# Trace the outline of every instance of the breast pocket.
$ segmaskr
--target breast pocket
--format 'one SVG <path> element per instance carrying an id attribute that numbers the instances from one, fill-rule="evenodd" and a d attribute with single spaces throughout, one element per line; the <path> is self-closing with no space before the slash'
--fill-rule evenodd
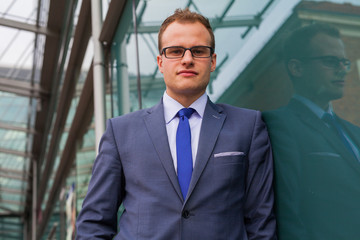
<path id="1" fill-rule="evenodd" d="M 228 164 L 244 164 L 245 158 L 246 156 L 244 152 L 224 152 L 222 153 L 215 153 L 214 156 L 214 163 L 217 164 L 227 165 Z"/>
<path id="2" fill-rule="evenodd" d="M 236 191 L 243 189 L 246 173 L 246 155 L 242 154 L 240 155 L 230 155 L 214 157 L 210 160 L 208 168 L 212 170 L 212 179 L 216 179 L 212 186 L 220 191 L 222 191 L 227 188 L 229 192 L 233 192 L 236 188 Z"/>

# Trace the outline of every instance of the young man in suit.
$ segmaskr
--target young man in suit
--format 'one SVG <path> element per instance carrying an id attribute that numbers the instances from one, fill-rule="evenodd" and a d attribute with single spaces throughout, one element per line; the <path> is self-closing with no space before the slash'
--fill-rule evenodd
<path id="1" fill-rule="evenodd" d="M 294 88 L 295 94 L 287 106 L 263 114 L 269 129 L 273 149 L 275 166 L 275 178 L 276 214 L 278 226 L 278 236 L 280 240 L 319 240 L 358 239 L 360 235 L 359 221 L 360 213 L 360 164 L 359 160 L 360 128 L 340 118 L 333 112 L 331 101 L 341 98 L 343 94 L 346 74 L 350 67 L 350 61 L 346 58 L 345 49 L 338 30 L 328 25 L 314 24 L 296 30 L 289 36 L 284 45 L 285 63 Z"/>
<path id="2" fill-rule="evenodd" d="M 166 84 L 166 90 L 160 103 L 153 107 L 108 120 L 107 128 L 100 145 L 99 154 L 94 165 L 92 179 L 77 222 L 77 239 L 112 239 L 201 240 L 222 239 L 226 240 L 245 239 L 274 239 L 275 229 L 275 220 L 273 214 L 272 167 L 272 155 L 267 131 L 259 112 L 212 103 L 208 98 L 205 91 L 210 79 L 210 72 L 215 70 L 216 60 L 214 35 L 208 20 L 199 14 L 179 9 L 164 21 L 159 32 L 159 54 L 157 62 Z M 117 210 L 122 203 L 125 210 L 117 222 Z M 181 112 L 191 113 L 182 117 Z"/>

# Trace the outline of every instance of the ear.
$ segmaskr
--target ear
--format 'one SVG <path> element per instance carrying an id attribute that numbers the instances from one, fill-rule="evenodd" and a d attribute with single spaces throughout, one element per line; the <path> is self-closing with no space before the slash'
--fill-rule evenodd
<path id="1" fill-rule="evenodd" d="M 216 59 L 217 55 L 214 53 L 211 58 L 211 72 L 214 72 L 216 68 Z"/>
<path id="2" fill-rule="evenodd" d="M 163 73 L 163 60 L 161 55 L 158 55 L 157 58 L 157 64 L 160 72 Z"/>
<path id="3" fill-rule="evenodd" d="M 303 74 L 303 65 L 301 61 L 297 59 L 290 59 L 288 62 L 287 67 L 290 74 L 295 77 L 301 77 Z"/>

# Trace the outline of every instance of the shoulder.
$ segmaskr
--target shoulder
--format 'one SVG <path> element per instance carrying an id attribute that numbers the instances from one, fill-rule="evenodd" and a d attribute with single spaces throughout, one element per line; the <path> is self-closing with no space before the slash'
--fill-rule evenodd
<path id="1" fill-rule="evenodd" d="M 241 115 L 250 117 L 251 116 L 255 116 L 261 113 L 259 111 L 250 109 L 233 106 L 228 104 L 218 103 L 216 104 L 214 104 L 219 111 L 222 111 L 228 115 Z"/>
<path id="2" fill-rule="evenodd" d="M 112 123 L 112 124 L 116 124 L 128 122 L 134 122 L 143 121 L 143 117 L 144 118 L 150 114 L 155 112 L 163 113 L 162 106 L 162 104 L 160 103 L 152 107 L 139 110 L 132 112 L 119 116 L 112 118 L 111 117 L 108 121 Z"/>
<path id="3" fill-rule="evenodd" d="M 263 111 L 262 114 L 263 119 L 267 122 L 276 121 L 289 121 L 289 119 L 297 118 L 295 117 L 297 116 L 296 112 L 300 113 L 287 105 L 285 106 L 284 106 L 274 110 Z"/>
<path id="4" fill-rule="evenodd" d="M 239 124 L 248 126 L 253 125 L 257 122 L 261 122 L 261 112 L 259 111 L 245 108 L 237 107 L 231 105 L 220 103 L 216 104 L 214 104 L 214 106 L 220 114 L 224 114 L 226 117 L 226 122 L 229 123 Z"/>
<path id="5" fill-rule="evenodd" d="M 360 138 L 360 127 L 356 125 L 351 122 L 340 117 L 337 114 L 335 115 L 339 122 L 340 120 L 341 124 L 351 131 L 352 131 L 358 135 L 359 135 Z"/>
<path id="6" fill-rule="evenodd" d="M 135 119 L 140 118 L 146 115 L 146 112 L 150 109 L 141 109 L 143 110 L 138 110 L 133 112 L 127 113 L 123 115 L 117 116 L 109 119 L 110 121 L 115 122 L 131 120 Z"/>

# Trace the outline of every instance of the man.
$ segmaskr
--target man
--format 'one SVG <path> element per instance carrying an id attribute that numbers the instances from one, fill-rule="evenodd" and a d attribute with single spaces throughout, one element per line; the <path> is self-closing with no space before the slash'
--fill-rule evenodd
<path id="1" fill-rule="evenodd" d="M 284 49 L 286 66 L 294 88 L 295 94 L 287 106 L 274 111 L 264 113 L 264 117 L 269 129 L 274 154 L 275 172 L 276 213 L 278 228 L 278 238 L 282 240 L 359 239 L 360 235 L 359 221 L 360 213 L 360 164 L 359 160 L 360 128 L 340 118 L 333 112 L 331 101 L 341 98 L 344 92 L 345 76 L 350 67 L 350 62 L 345 55 L 345 49 L 338 30 L 330 26 L 321 24 L 313 24 L 294 31 L 286 40 Z"/>
<path id="2" fill-rule="evenodd" d="M 208 99 L 205 91 L 210 78 L 210 72 L 215 70 L 216 60 L 214 36 L 207 18 L 187 10 L 178 10 L 162 24 L 158 37 L 160 54 L 157 58 L 158 67 L 164 76 L 166 91 L 160 103 L 149 109 L 142 110 L 109 120 L 107 124 L 107 129 L 101 141 L 99 153 L 93 168 L 93 174 L 89 187 L 77 224 L 77 239 L 113 239 L 200 240 L 222 239 L 226 240 L 245 239 L 274 239 L 275 223 L 273 214 L 272 171 L 272 156 L 267 132 L 259 112 L 237 108 L 226 105 L 216 105 Z M 117 224 L 117 210 L 122 203 L 124 210 Z M 179 114 L 183 112 L 191 112 L 185 117 Z M 189 138 L 185 145 L 183 137 L 191 138 L 191 145 Z"/>

